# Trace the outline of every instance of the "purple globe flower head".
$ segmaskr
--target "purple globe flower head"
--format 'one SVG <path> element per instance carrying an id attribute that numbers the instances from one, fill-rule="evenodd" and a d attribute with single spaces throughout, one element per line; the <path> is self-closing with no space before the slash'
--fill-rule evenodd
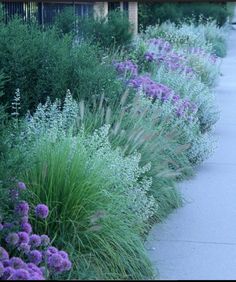
<path id="1" fill-rule="evenodd" d="M 12 257 L 9 261 L 10 267 L 11 267 L 15 269 L 19 269 L 24 267 L 25 265 L 25 264 L 21 258 L 17 257 Z"/>
<path id="2" fill-rule="evenodd" d="M 24 182 L 19 181 L 17 184 L 17 188 L 20 190 L 26 190 L 26 186 Z"/>
<path id="3" fill-rule="evenodd" d="M 29 263 L 28 262 L 27 267 L 31 274 L 31 271 L 36 273 L 40 275 L 43 275 L 43 273 L 40 267 L 39 267 L 33 263 Z"/>
<path id="4" fill-rule="evenodd" d="M 5 260 L 2 262 L 4 267 L 6 267 L 10 266 L 10 261 L 9 260 Z"/>
<path id="5" fill-rule="evenodd" d="M 46 275 L 47 271 L 45 266 L 42 266 L 41 265 L 40 270 L 42 274 L 42 275 Z"/>
<path id="6" fill-rule="evenodd" d="M 13 273 L 12 278 L 12 280 L 28 280 L 30 279 L 30 275 L 28 271 L 24 269 L 18 269 Z"/>
<path id="7" fill-rule="evenodd" d="M 41 234 L 41 245 L 44 246 L 48 246 L 50 243 L 50 239 L 47 235 L 43 234 L 42 236 Z"/>
<path id="8" fill-rule="evenodd" d="M 45 280 L 45 278 L 37 273 L 33 272 L 34 273 L 30 273 L 30 280 Z"/>
<path id="9" fill-rule="evenodd" d="M 153 52 L 146 52 L 144 55 L 145 60 L 149 62 L 153 62 L 155 59 L 155 53 Z"/>
<path id="10" fill-rule="evenodd" d="M 32 226 L 28 223 L 22 223 L 21 226 L 21 230 L 29 234 L 32 232 Z"/>
<path id="11" fill-rule="evenodd" d="M 43 204 L 38 204 L 35 209 L 36 216 L 42 219 L 48 218 L 47 217 L 49 213 L 49 210 L 47 206 Z"/>
<path id="12" fill-rule="evenodd" d="M 42 254 L 41 252 L 37 250 L 32 250 L 34 251 L 30 251 L 29 256 L 28 254 L 29 261 L 37 265 L 41 263 L 42 261 Z"/>
<path id="13" fill-rule="evenodd" d="M 52 254 L 48 259 L 48 264 L 49 268 L 54 268 L 61 267 L 63 260 L 62 256 L 60 254 L 56 253 L 54 254 Z"/>
<path id="14" fill-rule="evenodd" d="M 20 224 L 27 223 L 28 223 L 29 217 L 27 216 L 23 216 L 20 220 Z"/>
<path id="15" fill-rule="evenodd" d="M 4 272 L 4 267 L 1 261 L 0 264 L 0 278 L 3 276 Z"/>
<path id="16" fill-rule="evenodd" d="M 68 254 L 64 251 L 59 251 L 58 254 L 60 254 L 63 259 L 68 259 Z"/>
<path id="17" fill-rule="evenodd" d="M 29 241 L 29 245 L 31 245 L 33 247 L 39 247 L 41 244 L 41 237 L 39 235 L 35 234 L 34 234 L 30 236 Z"/>
<path id="18" fill-rule="evenodd" d="M 4 280 L 8 280 L 12 279 L 13 276 L 15 272 L 15 268 L 14 270 L 13 268 L 9 266 L 8 268 L 7 266 L 4 270 L 4 272 L 2 278 Z"/>
<path id="19" fill-rule="evenodd" d="M 17 233 L 10 233 L 10 235 L 9 233 L 5 239 L 6 243 L 12 246 L 13 246 L 17 245 L 19 241 L 19 237 Z"/>
<path id="20" fill-rule="evenodd" d="M 71 261 L 67 259 L 64 259 L 62 263 L 63 270 L 65 271 L 69 271 L 71 269 L 72 265 Z"/>
<path id="21" fill-rule="evenodd" d="M 30 269 L 38 273 L 38 274 L 42 274 L 42 272 L 40 268 L 41 267 L 39 267 L 35 264 L 31 262 L 27 263 L 28 270 L 29 269 Z"/>
<path id="22" fill-rule="evenodd" d="M 19 244 L 24 243 L 26 243 L 26 245 L 29 241 L 29 236 L 27 232 L 21 231 L 23 232 L 18 232 L 19 240 Z"/>
<path id="23" fill-rule="evenodd" d="M 29 211 L 29 206 L 27 202 L 25 201 L 20 202 L 17 206 L 16 205 L 15 212 L 20 216 L 27 216 Z"/>
<path id="24" fill-rule="evenodd" d="M 125 75 L 127 74 L 132 76 L 136 76 L 138 72 L 138 66 L 131 61 L 130 60 L 126 60 L 126 61 L 118 63 L 115 63 L 115 65 L 116 69 L 119 74 Z"/>
<path id="25" fill-rule="evenodd" d="M 49 246 L 47 250 L 52 254 L 54 254 L 58 252 L 58 249 L 52 246 L 50 246 L 50 248 Z"/>
<path id="26" fill-rule="evenodd" d="M 26 243 L 21 243 L 18 248 L 18 250 L 24 253 L 24 254 L 28 254 L 30 251 L 31 246 Z"/>

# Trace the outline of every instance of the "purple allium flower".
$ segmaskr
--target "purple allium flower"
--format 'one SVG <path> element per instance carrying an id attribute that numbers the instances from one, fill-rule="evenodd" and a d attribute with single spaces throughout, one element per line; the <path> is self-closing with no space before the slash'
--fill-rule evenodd
<path id="1" fill-rule="evenodd" d="M 118 73 L 124 75 L 128 74 L 128 75 L 132 76 L 136 76 L 138 72 L 138 66 L 135 64 L 130 60 L 125 60 L 127 61 L 116 63 L 114 64 Z"/>
<path id="2" fill-rule="evenodd" d="M 46 267 L 42 266 L 41 268 L 40 266 L 40 270 L 42 274 L 42 275 L 46 275 L 47 269 L 46 271 Z"/>
<path id="3" fill-rule="evenodd" d="M 49 257 L 48 261 L 48 265 L 50 268 L 54 268 L 61 267 L 63 260 L 62 256 L 60 254 L 56 253 L 54 254 L 53 254 Z"/>
<path id="4" fill-rule="evenodd" d="M 29 206 L 27 202 L 25 201 L 20 202 L 17 206 L 16 205 L 15 211 L 18 215 L 23 216 L 27 216 L 29 211 Z"/>
<path id="5" fill-rule="evenodd" d="M 9 261 L 9 266 L 15 269 L 19 269 L 24 267 L 25 265 L 25 264 L 21 258 L 17 257 L 12 257 Z"/>
<path id="6" fill-rule="evenodd" d="M 30 251 L 31 246 L 26 243 L 21 243 L 19 247 L 17 248 L 25 254 L 28 254 Z"/>
<path id="7" fill-rule="evenodd" d="M 12 278 L 12 280 L 28 280 L 30 279 L 30 275 L 28 271 L 24 269 L 18 269 L 13 273 Z"/>
<path id="8" fill-rule="evenodd" d="M 34 251 L 30 251 L 29 256 L 29 258 L 30 262 L 31 262 L 37 265 L 41 263 L 42 259 L 42 255 L 40 251 L 36 250 L 32 250 Z"/>
<path id="9" fill-rule="evenodd" d="M 58 254 L 60 254 L 63 259 L 68 259 L 68 254 L 64 251 L 59 251 Z"/>
<path id="10" fill-rule="evenodd" d="M 17 184 L 17 188 L 20 190 L 26 190 L 26 186 L 24 182 L 20 182 L 20 180 Z"/>
<path id="11" fill-rule="evenodd" d="M 46 205 L 42 204 L 38 204 L 35 209 L 36 216 L 43 219 L 47 218 L 49 211 L 48 207 Z"/>
<path id="12" fill-rule="evenodd" d="M 6 267 L 4 270 L 4 272 L 2 278 L 4 280 L 8 280 L 12 279 L 13 274 L 15 273 L 15 269 L 13 269 L 13 268 L 9 266 L 10 267 Z"/>
<path id="13" fill-rule="evenodd" d="M 44 246 L 48 246 L 50 242 L 50 238 L 46 235 L 42 234 L 44 235 L 41 235 L 41 245 Z"/>
<path id="14" fill-rule="evenodd" d="M 42 273 L 39 267 L 38 266 L 31 262 L 32 263 L 27 263 L 27 267 L 28 269 L 33 271 L 39 274 L 43 274 Z"/>
<path id="15" fill-rule="evenodd" d="M 41 237 L 39 235 L 35 234 L 34 234 L 30 236 L 29 241 L 29 245 L 31 245 L 33 247 L 39 247 L 41 243 Z"/>
<path id="16" fill-rule="evenodd" d="M 30 224 L 28 223 L 22 223 L 21 226 L 21 230 L 29 234 L 32 232 L 32 228 Z"/>
<path id="17" fill-rule="evenodd" d="M 4 271 L 4 267 L 2 263 L 0 261 L 0 279 L 3 275 Z"/>
<path id="18" fill-rule="evenodd" d="M 24 243 L 26 243 L 26 245 L 29 241 L 29 237 L 28 233 L 23 231 L 24 232 L 18 232 L 19 240 L 19 244 Z"/>
<path id="19" fill-rule="evenodd" d="M 146 52 L 144 55 L 145 60 L 149 62 L 153 62 L 155 59 L 155 53 L 153 52 Z"/>
<path id="20" fill-rule="evenodd" d="M 2 262 L 4 267 L 6 267 L 10 266 L 10 261 L 9 260 L 5 260 Z"/>
<path id="21" fill-rule="evenodd" d="M 31 271 L 36 273 L 40 275 L 43 275 L 43 273 L 41 269 L 42 268 L 40 268 L 36 265 L 33 263 L 28 263 L 27 265 L 28 269 L 30 272 L 31 274 Z"/>
<path id="22" fill-rule="evenodd" d="M 33 272 L 31 273 L 30 274 L 30 280 L 45 280 L 45 278 L 41 275 L 37 273 Z"/>
<path id="23" fill-rule="evenodd" d="M 23 216 L 20 220 L 20 222 L 21 224 L 26 223 L 28 223 L 29 218 L 27 217 L 29 216 Z"/>
<path id="24" fill-rule="evenodd" d="M 54 254 L 58 252 L 58 249 L 54 247 L 50 246 L 50 248 L 49 246 L 47 250 L 52 254 Z"/>
<path id="25" fill-rule="evenodd" d="M 19 237 L 17 233 L 11 233 L 9 234 L 8 234 L 5 240 L 7 243 L 8 244 L 13 246 L 17 245 L 17 244 L 19 241 Z"/>
<path id="26" fill-rule="evenodd" d="M 71 261 L 67 259 L 64 259 L 62 263 L 63 271 L 67 271 L 71 269 L 72 265 Z"/>

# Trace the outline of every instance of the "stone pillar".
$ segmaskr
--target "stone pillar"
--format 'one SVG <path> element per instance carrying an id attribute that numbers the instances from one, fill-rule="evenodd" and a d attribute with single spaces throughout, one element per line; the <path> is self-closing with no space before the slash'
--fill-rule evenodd
<path id="1" fill-rule="evenodd" d="M 97 17 L 106 17 L 108 13 L 108 2 L 95 2 L 94 5 L 94 16 Z"/>
<path id="2" fill-rule="evenodd" d="M 135 36 L 136 35 L 138 31 L 138 3 L 136 2 L 129 2 L 129 12 L 128 10 L 129 16 L 129 20 L 133 26 L 133 30 Z"/>

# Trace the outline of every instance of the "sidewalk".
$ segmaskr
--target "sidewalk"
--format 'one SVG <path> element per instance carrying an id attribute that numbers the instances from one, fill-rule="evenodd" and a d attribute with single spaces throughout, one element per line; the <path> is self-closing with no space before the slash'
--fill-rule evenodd
<path id="1" fill-rule="evenodd" d="M 235 279 L 236 277 L 236 30 L 232 30 L 230 34 L 228 45 L 228 55 L 223 61 L 221 69 L 223 75 L 216 90 L 217 101 L 221 112 L 221 117 L 216 126 L 215 133 L 219 141 L 217 150 L 212 158 L 205 162 L 197 170 L 196 175 L 193 179 L 181 183 L 179 188 L 187 202 L 184 207 L 177 210 L 172 214 L 168 218 L 164 223 L 155 225 L 151 231 L 146 245 L 151 259 L 154 265 L 159 271 L 160 279 Z"/>

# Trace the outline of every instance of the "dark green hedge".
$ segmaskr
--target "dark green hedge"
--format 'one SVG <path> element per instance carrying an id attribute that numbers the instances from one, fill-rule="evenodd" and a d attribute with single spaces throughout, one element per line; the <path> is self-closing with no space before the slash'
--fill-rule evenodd
<path id="1" fill-rule="evenodd" d="M 216 20 L 218 25 L 222 26 L 226 21 L 231 12 L 228 3 L 224 2 L 220 3 L 204 3 L 199 2 L 181 3 L 154 3 L 149 2 L 145 3 L 139 3 L 139 24 L 144 27 L 149 25 L 153 25 L 159 23 L 169 20 L 176 23 L 182 22 L 190 17 L 191 19 L 193 14 L 197 22 L 202 15 L 204 19 L 211 17 Z"/>

